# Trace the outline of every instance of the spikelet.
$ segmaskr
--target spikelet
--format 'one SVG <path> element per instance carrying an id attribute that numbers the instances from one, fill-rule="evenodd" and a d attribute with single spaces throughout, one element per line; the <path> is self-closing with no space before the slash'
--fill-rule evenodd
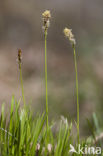
<path id="1" fill-rule="evenodd" d="M 51 14 L 49 10 L 47 10 L 42 13 L 43 24 L 43 28 L 44 32 L 46 32 L 50 25 L 50 22 Z"/>
<path id="2" fill-rule="evenodd" d="M 22 57 L 21 58 L 22 53 L 21 49 L 18 49 L 18 62 L 21 63 Z"/>
<path id="3" fill-rule="evenodd" d="M 22 53 L 21 49 L 18 49 L 18 56 L 17 61 L 19 66 L 19 70 L 22 62 Z"/>
<path id="4" fill-rule="evenodd" d="M 65 28 L 63 31 L 65 36 L 68 38 L 72 45 L 75 45 L 76 43 L 74 36 L 72 32 L 72 29 Z"/>

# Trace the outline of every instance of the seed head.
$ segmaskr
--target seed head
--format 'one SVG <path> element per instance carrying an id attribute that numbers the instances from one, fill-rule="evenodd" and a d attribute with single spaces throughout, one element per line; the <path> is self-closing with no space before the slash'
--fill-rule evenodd
<path id="1" fill-rule="evenodd" d="M 63 31 L 65 36 L 68 38 L 72 45 L 75 45 L 76 43 L 74 36 L 72 32 L 72 29 L 65 28 Z"/>
<path id="2" fill-rule="evenodd" d="M 51 15 L 49 10 L 45 10 L 47 11 L 44 11 L 44 13 L 42 13 L 43 18 L 51 18 Z"/>
<path id="3" fill-rule="evenodd" d="M 22 61 L 22 53 L 21 49 L 18 49 L 18 56 L 17 60 L 19 65 L 19 69 L 20 68 Z"/>
<path id="4" fill-rule="evenodd" d="M 51 14 L 49 10 L 46 10 L 46 12 L 45 10 L 43 14 L 42 12 L 43 25 L 43 30 L 46 31 L 47 31 L 48 27 L 49 29 L 50 23 Z"/>
<path id="5" fill-rule="evenodd" d="M 21 63 L 22 58 L 21 54 L 22 56 L 22 52 L 21 49 L 18 49 L 18 62 Z"/>

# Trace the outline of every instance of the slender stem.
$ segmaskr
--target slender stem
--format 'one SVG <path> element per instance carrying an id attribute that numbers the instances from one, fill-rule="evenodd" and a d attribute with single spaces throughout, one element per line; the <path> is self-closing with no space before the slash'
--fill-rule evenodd
<path id="1" fill-rule="evenodd" d="M 45 82 L 46 96 L 46 113 L 47 117 L 46 124 L 48 130 L 48 93 L 47 80 L 47 30 L 45 30 Z"/>
<path id="2" fill-rule="evenodd" d="M 79 145 L 79 101 L 78 88 L 78 79 L 77 66 L 76 54 L 75 50 L 75 46 L 73 46 L 74 54 L 74 59 L 75 65 L 76 79 L 76 89 L 77 103 L 77 133 L 78 143 Z"/>
<path id="3" fill-rule="evenodd" d="M 19 62 L 19 66 L 20 76 L 21 87 L 23 100 L 24 106 L 26 104 L 25 100 L 24 91 L 23 83 L 22 74 L 21 62 Z"/>

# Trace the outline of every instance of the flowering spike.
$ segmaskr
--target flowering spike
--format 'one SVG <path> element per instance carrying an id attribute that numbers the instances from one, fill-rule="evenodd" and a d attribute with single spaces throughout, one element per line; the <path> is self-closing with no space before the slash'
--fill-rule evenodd
<path id="1" fill-rule="evenodd" d="M 64 32 L 64 35 L 68 38 L 72 45 L 75 45 L 76 43 L 74 36 L 72 32 L 72 29 L 65 28 L 63 32 Z"/>
<path id="2" fill-rule="evenodd" d="M 42 13 L 43 24 L 43 28 L 44 32 L 47 31 L 48 27 L 49 29 L 50 23 L 51 14 L 49 10 L 47 10 Z"/>
<path id="3" fill-rule="evenodd" d="M 18 62 L 21 63 L 22 57 L 21 58 L 22 53 L 21 49 L 18 49 Z"/>

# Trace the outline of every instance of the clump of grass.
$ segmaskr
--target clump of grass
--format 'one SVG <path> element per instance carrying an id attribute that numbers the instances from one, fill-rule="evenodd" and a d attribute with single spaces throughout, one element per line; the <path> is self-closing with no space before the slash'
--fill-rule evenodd
<path id="1" fill-rule="evenodd" d="M 32 112 L 31 114 L 30 110 L 26 109 L 26 107 L 20 108 L 20 100 L 18 103 L 15 99 L 14 96 L 12 97 L 11 106 L 10 116 L 9 121 L 7 117 L 5 117 L 3 109 L 0 117 L 0 154 L 3 156 L 7 156 L 5 155 L 12 156 L 22 156 L 29 155 L 31 156 L 35 155 L 36 151 L 35 148 L 36 150 L 37 143 L 45 121 L 45 116 L 43 113 L 40 117 L 40 115 L 34 118 L 33 117 Z"/>
<path id="2" fill-rule="evenodd" d="M 45 39 L 45 82 L 46 96 L 46 112 L 47 118 L 46 122 L 47 128 L 48 130 L 48 91 L 47 78 L 47 32 L 50 25 L 50 22 L 51 14 L 49 10 L 47 10 L 42 13 L 43 24 L 43 28 Z"/>
<path id="3" fill-rule="evenodd" d="M 0 155 L 3 156 L 52 156 L 67 156 L 70 146 L 71 142 L 72 144 L 71 138 L 71 134 L 72 124 L 68 125 L 67 119 L 62 119 L 60 120 L 60 124 L 58 124 L 58 130 L 54 136 L 52 129 L 55 126 L 52 124 L 48 125 L 48 142 L 47 139 L 46 130 L 47 128 L 45 124 L 46 118 L 46 117 L 45 113 L 37 115 L 34 117 L 31 111 L 32 110 L 30 110 L 23 106 L 21 109 L 20 105 L 20 101 L 22 100 L 16 101 L 16 100 L 14 96 L 13 95 L 11 102 L 11 107 L 10 116 L 9 118 L 4 114 L 5 110 L 5 108 L 3 104 L 0 119 Z"/>
<path id="4" fill-rule="evenodd" d="M 71 44 L 74 52 L 74 60 L 75 66 L 76 80 L 76 88 L 77 102 L 77 131 L 78 143 L 79 145 L 79 101 L 78 88 L 78 78 L 77 65 L 76 53 L 75 48 L 76 42 L 73 34 L 71 29 L 65 28 L 64 31 L 63 30 L 65 36 L 67 37 Z"/>

